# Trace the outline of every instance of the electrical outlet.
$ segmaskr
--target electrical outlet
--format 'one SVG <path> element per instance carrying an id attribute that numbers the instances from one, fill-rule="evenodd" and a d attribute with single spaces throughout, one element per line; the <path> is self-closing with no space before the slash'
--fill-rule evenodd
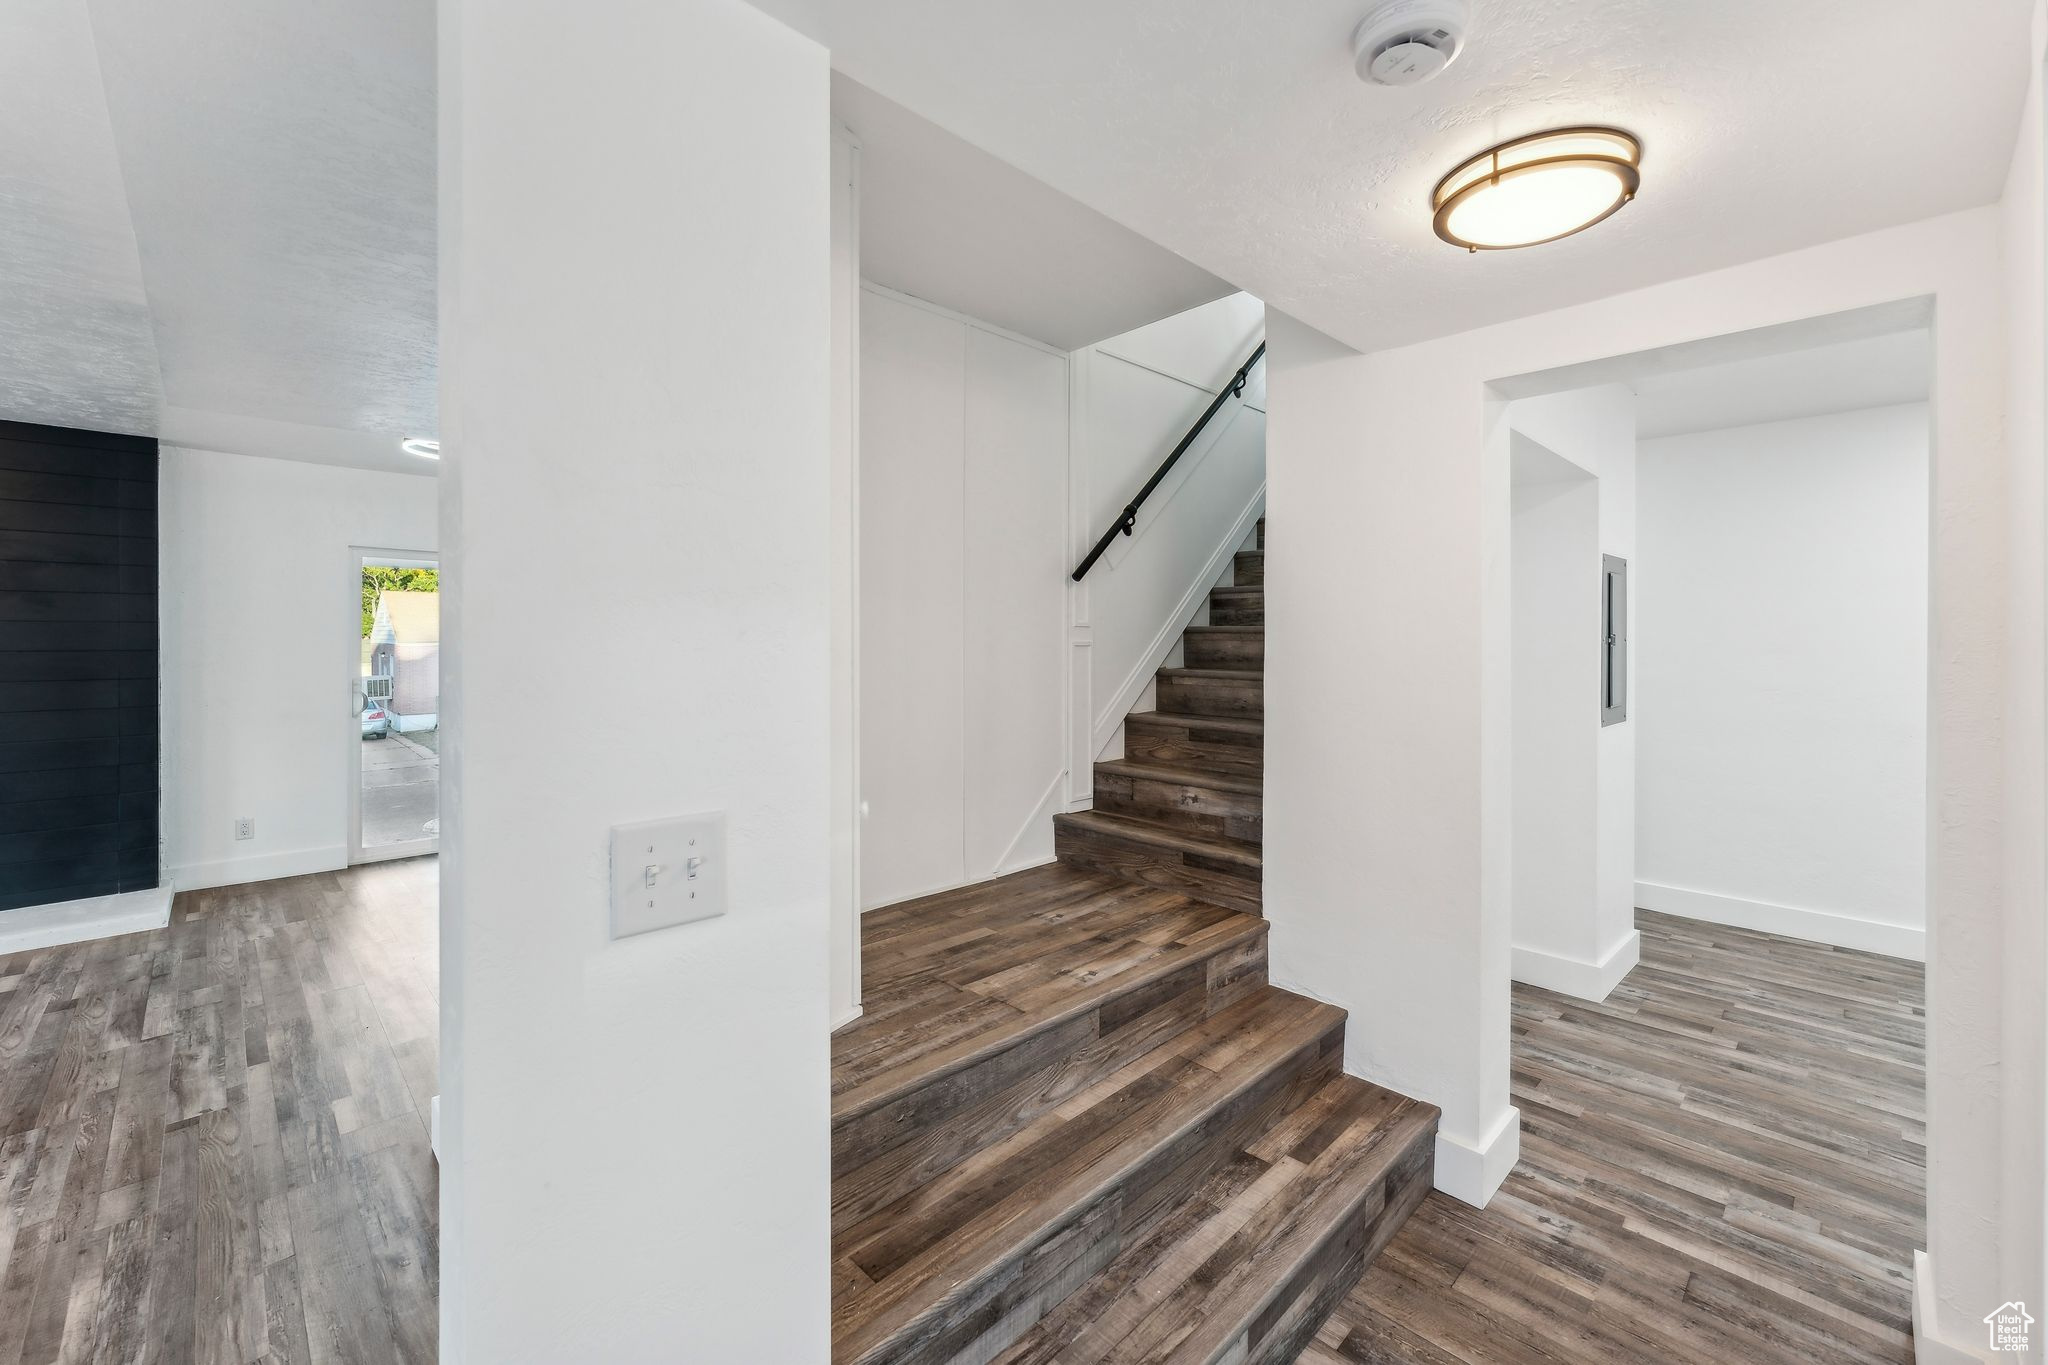
<path id="1" fill-rule="evenodd" d="M 235 822 L 235 840 L 252 840 L 255 835 L 255 823 L 252 817 L 238 817 Z"/>

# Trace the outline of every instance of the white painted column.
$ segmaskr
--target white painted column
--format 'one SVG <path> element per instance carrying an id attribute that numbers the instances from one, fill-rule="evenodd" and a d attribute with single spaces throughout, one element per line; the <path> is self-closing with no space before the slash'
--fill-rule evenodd
<path id="1" fill-rule="evenodd" d="M 443 863 L 442 1360 L 456 1362 L 824 1360 L 828 1353 L 828 1192 L 829 168 L 826 52 L 739 0 L 688 0 L 615 10 L 518 0 L 445 0 L 441 7 L 442 546 L 447 573 Z M 707 810 L 727 811 L 730 908 L 725 917 L 609 942 L 606 844 L 612 824 Z"/>
<path id="2" fill-rule="evenodd" d="M 1269 308 L 1266 598 L 1267 624 L 1264 894 L 1274 981 L 1347 1008 L 1346 1070 L 1442 1107 L 1436 1185 L 1468 1202 L 1484 1204 L 1511 1168 L 1519 1148 L 1519 1118 L 1508 1102 L 1509 952 L 1506 839 L 1511 803 L 1504 756 L 1483 750 L 1482 732 L 1506 733 L 1508 694 L 1482 691 L 1489 650 L 1506 655 L 1508 464 L 1498 403 L 1483 403 L 1480 384 L 1413 350 L 1361 355 Z M 1484 605 L 1498 599 L 1497 639 L 1483 636 Z"/>
<path id="3" fill-rule="evenodd" d="M 1517 898 L 1513 908 L 1514 979 L 1583 998 L 1602 1000 L 1638 961 L 1640 944 L 1634 922 L 1636 833 L 1636 742 L 1641 713 L 1639 689 L 1630 681 L 1626 720 L 1603 725 L 1599 710 L 1601 657 L 1599 649 L 1602 556 L 1636 562 L 1636 448 L 1634 392 L 1627 384 L 1610 383 L 1520 399 L 1508 405 L 1504 419 L 1515 437 L 1534 440 L 1554 455 L 1596 477 L 1596 543 L 1587 545 L 1576 579 L 1587 612 L 1580 633 L 1551 643 L 1587 668 L 1575 709 L 1567 702 L 1574 742 L 1591 763 L 1594 785 L 1590 807 L 1573 814 L 1588 823 L 1578 833 L 1592 852 L 1590 888 L 1573 902 L 1528 907 L 1521 898 L 1525 844 L 1518 825 L 1514 849 Z M 1544 776 L 1517 769 L 1514 779 L 1520 791 L 1544 784 Z M 1629 605 L 1631 638 L 1641 576 L 1632 574 Z M 1522 735 L 1515 735 L 1515 763 L 1523 760 Z M 1518 639 L 1514 670 L 1524 664 Z M 1513 680 L 1518 699 L 1522 694 L 1522 678 Z"/>

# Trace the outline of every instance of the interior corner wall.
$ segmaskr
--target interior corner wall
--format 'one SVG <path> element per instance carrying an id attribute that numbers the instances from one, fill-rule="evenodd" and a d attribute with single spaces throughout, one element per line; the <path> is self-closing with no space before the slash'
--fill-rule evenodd
<path id="1" fill-rule="evenodd" d="M 1064 808 L 1069 401 L 1067 356 L 968 318 L 871 285 L 860 298 L 859 763 L 863 817 L 860 834 L 861 905 L 870 909 L 1051 860 L 1053 813 Z"/>
<path id="2" fill-rule="evenodd" d="M 1927 884 L 1928 407 L 1920 402 L 1648 440 L 1639 449 L 1642 562 L 1637 581 L 1636 689 L 1645 702 L 1640 744 L 1638 875 L 1645 907 L 1901 956 L 1924 957 Z"/>
<path id="3" fill-rule="evenodd" d="M 2048 479 L 2044 479 L 2044 403 L 2048 403 L 2048 344 L 2044 346 L 2048 201 L 2048 144 L 2043 52 L 2048 46 L 2048 5 L 2035 0 L 2031 74 L 2003 197 L 2001 221 L 2007 331 L 2007 605 L 2005 846 L 2006 919 L 2003 958 L 2004 1093 L 2001 1117 L 2003 1216 L 2001 1282 L 2008 1297 L 2048 1303 L 2048 771 L 2048 767 L 2048 546 Z"/>
<path id="4" fill-rule="evenodd" d="M 829 1028 L 831 681 L 829 74 L 827 50 L 739 0 L 689 0 L 623 11 L 514 0 L 448 0 L 439 7 L 441 388 L 444 659 L 440 1358 L 449 1363 L 823 1361 L 830 1355 Z M 622 822 L 724 811 L 727 905 L 723 916 L 615 940 L 609 935 L 608 831 Z M 576 664 L 604 693 L 567 737 L 536 731 L 536 629 L 573 622 Z"/>
<path id="5" fill-rule="evenodd" d="M 858 424 L 859 324 L 861 289 L 859 270 L 860 146 L 849 130 L 835 121 L 831 133 L 831 549 L 832 577 L 831 756 L 831 1018 L 835 1030 L 851 1023 L 861 1013 L 862 989 L 858 830 L 859 818 L 858 761 L 859 455 Z"/>
<path id="6" fill-rule="evenodd" d="M 1571 994 L 1605 996 L 1594 984 L 1599 956 L 1594 909 L 1598 902 L 1600 655 L 1593 645 L 1601 628 L 1599 484 L 1588 472 L 1533 443 L 1517 440 L 1514 446 L 1511 527 L 1513 571 L 1513 936 L 1515 978 Z"/>
<path id="7" fill-rule="evenodd" d="M 352 546 L 432 551 L 438 547 L 437 479 L 165 446 L 162 452 L 163 801 L 165 862 L 173 887 L 184 890 L 334 869 L 348 862 L 350 745 L 360 742 L 346 665 L 358 594 Z M 235 820 L 254 819 L 254 839 L 235 840 Z"/>
<path id="8" fill-rule="evenodd" d="M 1595 767 L 1593 895 L 1575 914 L 1552 920 L 1541 940 L 1526 937 L 1519 903 L 1513 913 L 1519 979 L 1535 979 L 1522 969 L 1537 965 L 1532 949 L 1548 958 L 1545 987 L 1602 998 L 1635 960 L 1636 796 L 1641 697 L 1632 686 L 1623 721 L 1601 724 L 1598 640 L 1602 556 L 1615 556 L 1631 563 L 1630 630 L 1637 617 L 1633 571 L 1638 549 L 1638 491 L 1635 396 L 1629 384 L 1609 383 L 1519 399 L 1508 404 L 1503 418 L 1510 431 L 1527 437 L 1597 478 L 1597 550 L 1586 563 L 1586 595 L 1596 614 L 1583 656 L 1595 666 L 1585 703 Z"/>

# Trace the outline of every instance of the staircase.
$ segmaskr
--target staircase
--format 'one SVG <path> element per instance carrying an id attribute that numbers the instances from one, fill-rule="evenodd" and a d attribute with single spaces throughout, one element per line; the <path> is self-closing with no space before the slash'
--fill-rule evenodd
<path id="1" fill-rule="evenodd" d="M 1345 1013 L 1267 983 L 1266 923 L 1259 915 L 1263 523 L 1258 550 L 1239 554 L 1234 585 L 1212 595 L 1209 625 L 1188 631 L 1186 667 L 1161 670 L 1158 711 L 1130 717 L 1125 758 L 1096 765 L 1096 810 L 1060 817 L 1055 864 L 868 913 L 863 922 L 864 1016 L 833 1040 L 833 1359 L 836 1365 L 1275 1365 L 1292 1360 L 1432 1185 L 1436 1110 L 1342 1073 Z"/>
<path id="2" fill-rule="evenodd" d="M 1155 686 L 1156 710 L 1131 714 L 1125 722 L 1125 758 L 1095 764 L 1093 810 L 1055 816 L 1056 853 L 1060 860 L 1101 870 L 1134 882 L 1170 888 L 1254 915 L 1261 912 L 1265 523 L 1260 518 L 1255 549 L 1235 555 L 1232 586 L 1211 590 L 1207 625 L 1191 626 L 1182 635 L 1184 666 L 1159 669 Z"/>

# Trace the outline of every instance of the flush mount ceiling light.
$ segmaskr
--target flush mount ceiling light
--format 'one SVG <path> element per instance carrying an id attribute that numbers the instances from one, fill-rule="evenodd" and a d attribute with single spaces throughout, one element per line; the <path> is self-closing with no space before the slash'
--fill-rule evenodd
<path id="1" fill-rule="evenodd" d="M 1505 249 L 1543 244 L 1582 231 L 1616 212 L 1634 197 L 1639 185 L 1640 142 L 1624 130 L 1601 127 L 1572 127 L 1532 134 L 1502 143 L 1466 160 L 1439 181 L 1432 194 L 1433 228 L 1440 239 L 1471 251 Z"/>
<path id="2" fill-rule="evenodd" d="M 404 439 L 400 443 L 401 449 L 406 453 L 423 458 L 437 460 L 441 458 L 439 441 L 435 439 L 413 437 Z"/>

